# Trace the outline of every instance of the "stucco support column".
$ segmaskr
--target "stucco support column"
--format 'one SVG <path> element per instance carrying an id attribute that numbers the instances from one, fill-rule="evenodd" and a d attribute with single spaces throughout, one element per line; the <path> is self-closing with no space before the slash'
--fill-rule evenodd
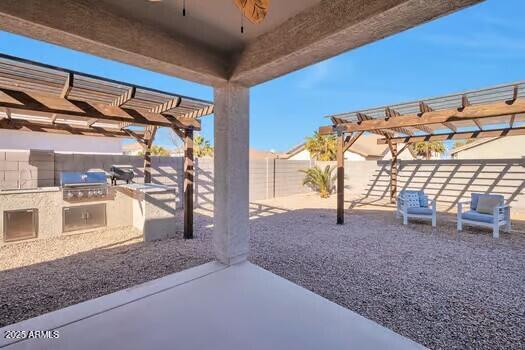
<path id="1" fill-rule="evenodd" d="M 249 89 L 233 83 L 229 83 L 215 87 L 214 96 L 215 109 L 214 116 L 214 228 L 213 243 L 216 259 L 225 264 L 233 264 L 246 260 L 249 249 L 249 151 Z"/>

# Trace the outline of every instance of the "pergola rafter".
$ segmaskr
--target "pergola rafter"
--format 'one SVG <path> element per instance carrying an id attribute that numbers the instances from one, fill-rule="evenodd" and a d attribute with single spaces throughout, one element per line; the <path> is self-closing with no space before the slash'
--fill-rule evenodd
<path id="1" fill-rule="evenodd" d="M 525 135 L 525 82 L 519 82 L 473 91 L 393 105 L 328 116 L 332 120 L 332 125 L 319 127 L 319 134 L 324 135 L 336 133 L 341 141 L 337 144 L 339 148 L 337 153 L 338 171 L 338 206 L 338 223 L 344 223 L 342 206 L 345 202 L 339 198 L 344 198 L 344 184 L 339 182 L 344 180 L 344 152 L 349 148 L 344 145 L 352 138 L 347 138 L 345 143 L 345 134 L 363 133 L 368 132 L 385 136 L 377 142 L 388 145 L 392 156 L 391 171 L 391 199 L 394 203 L 397 193 L 397 161 L 398 157 L 397 144 L 405 144 L 401 151 L 413 143 L 420 142 L 456 140 L 519 135 Z M 417 134 L 411 133 L 413 129 L 419 130 Z"/>
<path id="2" fill-rule="evenodd" d="M 179 131 L 185 143 L 185 238 L 192 238 L 193 232 L 191 210 L 193 210 L 193 131 L 201 129 L 200 117 L 213 113 L 213 103 L 206 101 L 107 79 L 0 54 L 0 106 L 4 112 L 0 117 L 0 129 L 66 134 L 70 135 L 133 138 L 144 148 L 144 182 L 151 182 L 151 148 L 159 126 Z"/>
<path id="3" fill-rule="evenodd" d="M 525 135 L 525 127 L 517 127 L 513 128 L 503 128 L 487 130 L 461 131 L 462 132 L 427 135 L 423 135 L 406 137 L 397 137 L 389 139 L 379 139 L 378 144 L 387 144 L 389 141 L 396 144 L 403 143 L 412 144 L 412 143 L 436 141 L 462 140 L 484 138 Z"/>

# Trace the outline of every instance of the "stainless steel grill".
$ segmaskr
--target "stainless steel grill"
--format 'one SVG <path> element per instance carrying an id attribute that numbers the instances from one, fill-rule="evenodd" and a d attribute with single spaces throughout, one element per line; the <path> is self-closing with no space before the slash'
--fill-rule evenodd
<path id="1" fill-rule="evenodd" d="M 116 185 L 118 180 L 124 181 L 128 184 L 132 181 L 134 177 L 134 173 L 132 168 L 128 166 L 114 165 L 110 168 L 111 185 Z"/>
<path id="2" fill-rule="evenodd" d="M 106 173 L 102 172 L 62 172 L 60 175 L 60 184 L 63 190 L 63 199 L 69 201 L 83 201 L 108 199 L 110 196 L 109 186 L 108 188 Z"/>

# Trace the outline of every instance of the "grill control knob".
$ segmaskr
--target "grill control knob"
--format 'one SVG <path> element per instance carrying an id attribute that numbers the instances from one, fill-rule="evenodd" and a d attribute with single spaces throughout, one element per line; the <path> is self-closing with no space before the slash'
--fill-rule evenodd
<path id="1" fill-rule="evenodd" d="M 66 196 L 67 196 L 68 199 L 70 199 L 74 197 L 74 194 L 71 192 L 67 192 Z"/>
<path id="2" fill-rule="evenodd" d="M 77 197 L 80 198 L 82 198 L 84 194 L 80 191 L 77 192 Z"/>

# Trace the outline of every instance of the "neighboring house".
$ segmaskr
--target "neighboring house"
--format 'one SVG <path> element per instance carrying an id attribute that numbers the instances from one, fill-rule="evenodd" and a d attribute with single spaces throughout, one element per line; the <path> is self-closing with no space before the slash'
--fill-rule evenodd
<path id="1" fill-rule="evenodd" d="M 51 150 L 60 153 L 83 153 L 106 154 L 122 154 L 122 139 L 106 137 L 88 136 L 67 135 L 41 132 L 27 132 L 15 130 L 0 130 L 0 149 L 5 150 Z"/>
<path id="2" fill-rule="evenodd" d="M 249 158 L 254 160 L 261 159 L 277 159 L 286 158 L 286 154 L 278 153 L 274 151 L 273 151 L 250 149 L 249 152 Z"/>
<path id="3" fill-rule="evenodd" d="M 126 155 L 139 155 L 143 151 L 143 147 L 138 143 L 137 142 L 133 142 L 131 143 L 123 144 L 122 147 L 122 153 Z M 168 150 L 170 156 L 175 157 L 180 157 L 184 156 L 184 150 L 181 148 L 173 149 L 165 147 L 162 147 Z"/>
<path id="4" fill-rule="evenodd" d="M 281 153 L 277 153 L 273 151 L 250 149 L 249 154 L 250 159 L 273 159 L 286 158 L 286 155 Z M 142 146 L 136 142 L 125 144 L 122 147 L 122 153 L 126 155 L 137 155 L 142 152 Z M 170 153 L 170 156 L 175 157 L 184 157 L 184 152 L 183 148 L 178 148 L 176 149 L 168 149 Z"/>
<path id="5" fill-rule="evenodd" d="M 525 157 L 525 136 L 510 136 L 508 137 L 501 137 L 480 139 L 454 149 L 449 153 L 453 159 L 500 159 L 521 158 Z"/>
<path id="6" fill-rule="evenodd" d="M 363 135 L 353 144 L 349 150 L 345 152 L 345 160 L 353 161 L 376 160 L 384 160 L 391 159 L 390 151 L 387 145 L 377 143 L 377 140 L 381 137 L 376 135 Z M 296 146 L 286 152 L 286 158 L 290 160 L 311 160 L 310 154 L 305 147 L 305 143 Z M 410 147 L 409 149 L 401 153 L 398 158 L 405 160 L 411 160 L 416 158 L 412 153 Z M 402 149 L 404 145 L 399 143 L 398 150 Z"/>
<path id="7" fill-rule="evenodd" d="M 142 146 L 138 143 L 137 142 L 133 142 L 131 143 L 123 144 L 122 147 L 122 153 L 125 155 L 138 155 L 143 150 Z"/>

